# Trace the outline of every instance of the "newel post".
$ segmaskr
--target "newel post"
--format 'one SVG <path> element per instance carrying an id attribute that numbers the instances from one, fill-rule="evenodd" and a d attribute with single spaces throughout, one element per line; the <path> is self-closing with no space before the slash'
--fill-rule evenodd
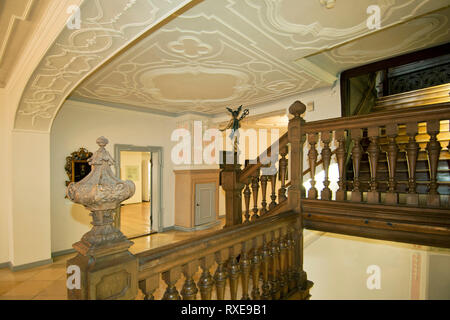
<path id="1" fill-rule="evenodd" d="M 291 185 L 288 194 L 288 201 L 289 209 L 298 213 L 298 217 L 296 227 L 295 240 L 294 238 L 296 251 L 295 258 L 296 271 L 298 279 L 298 285 L 300 290 L 306 290 L 308 285 L 306 272 L 303 269 L 303 232 L 302 205 L 301 201 L 302 197 L 303 177 L 303 148 L 306 138 L 305 134 L 303 132 L 304 120 L 301 116 L 306 110 L 306 106 L 299 101 L 296 101 L 290 106 L 289 111 L 293 116 L 288 125 L 288 139 L 290 146 L 290 159 Z"/>
<path id="2" fill-rule="evenodd" d="M 233 160 L 232 164 L 227 162 L 228 158 L 226 154 L 230 155 L 228 151 L 224 151 L 221 163 L 221 184 L 225 194 L 225 202 L 226 220 L 225 227 L 228 227 L 242 224 L 242 191 L 245 185 L 239 182 L 239 173 L 241 172 L 240 165 L 238 162 L 238 157 L 235 151 L 232 156 Z"/>
<path id="3" fill-rule="evenodd" d="M 135 184 L 131 181 L 123 181 L 115 177 L 110 167 L 115 162 L 105 147 L 109 141 L 101 136 L 96 142 L 100 147 L 88 161 L 92 168 L 91 173 L 78 183 L 71 183 L 67 189 L 67 196 L 71 201 L 81 204 L 91 211 L 92 221 L 92 229 L 84 235 L 81 240 L 73 245 L 79 255 L 67 261 L 68 275 L 67 286 L 69 299 L 74 300 L 134 299 L 137 294 L 137 284 L 138 262 L 136 257 L 128 251 L 133 242 L 129 241 L 114 225 L 114 214 L 121 202 L 131 197 L 135 191 Z"/>

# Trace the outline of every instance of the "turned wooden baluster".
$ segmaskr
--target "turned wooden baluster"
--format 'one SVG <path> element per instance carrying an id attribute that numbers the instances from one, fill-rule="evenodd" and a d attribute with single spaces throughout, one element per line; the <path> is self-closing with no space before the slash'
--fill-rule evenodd
<path id="1" fill-rule="evenodd" d="M 281 158 L 279 161 L 279 176 L 281 180 L 281 186 L 278 192 L 278 198 L 279 204 L 287 199 L 286 194 L 286 189 L 285 185 L 287 168 L 288 164 L 288 159 L 287 161 L 286 156 L 288 153 L 288 148 L 289 147 L 285 146 L 280 148 L 280 152 Z"/>
<path id="2" fill-rule="evenodd" d="M 329 187 L 330 183 L 329 178 L 329 169 L 331 161 L 332 152 L 330 147 L 331 137 L 332 132 L 328 131 L 324 131 L 321 135 L 321 139 L 324 145 L 324 146 L 321 152 L 321 156 L 323 161 L 323 166 L 325 174 L 325 178 L 323 183 L 324 187 L 321 192 L 321 199 L 324 200 L 330 200 L 332 199 L 332 195 L 331 190 Z"/>
<path id="3" fill-rule="evenodd" d="M 144 295 L 144 300 L 154 300 L 155 298 L 153 294 L 159 288 L 160 278 L 160 274 L 156 274 L 147 278 L 146 279 L 139 282 L 139 287 L 143 293 Z"/>
<path id="4" fill-rule="evenodd" d="M 260 214 L 261 216 L 267 213 L 267 206 L 266 195 L 268 178 L 270 178 L 266 175 L 262 175 L 260 179 L 261 185 L 262 198 Z"/>
<path id="5" fill-rule="evenodd" d="M 345 130 L 337 130 L 335 133 L 335 138 L 338 142 L 338 146 L 336 150 L 336 158 L 338 166 L 339 175 L 339 179 L 338 184 L 339 188 L 336 193 L 336 201 L 342 201 L 346 200 L 346 195 L 345 172 L 345 159 L 346 155 L 345 140 Z"/>
<path id="6" fill-rule="evenodd" d="M 278 240 L 279 242 L 279 230 L 272 231 L 273 237 L 270 248 L 271 252 L 271 280 L 270 279 L 271 287 L 271 291 L 272 299 L 279 300 L 281 294 L 280 290 L 279 271 L 279 256 L 280 252 L 279 245 Z"/>
<path id="7" fill-rule="evenodd" d="M 199 264 L 197 260 L 195 261 L 190 262 L 183 266 L 183 273 L 185 277 L 185 282 L 181 291 L 181 294 L 183 298 L 183 300 L 196 300 L 198 291 L 198 289 L 193 278 L 193 277 L 198 270 Z"/>
<path id="8" fill-rule="evenodd" d="M 261 299 L 261 294 L 259 288 L 259 283 L 261 272 L 261 261 L 262 257 L 261 254 L 260 249 L 263 243 L 263 237 L 258 235 L 253 241 L 253 248 L 251 262 L 252 285 L 252 289 L 251 296 L 253 300 L 257 300 Z"/>
<path id="9" fill-rule="evenodd" d="M 276 193 L 276 189 L 277 173 L 273 174 L 275 175 L 270 176 L 271 190 L 271 200 L 272 200 L 269 206 L 269 210 L 271 210 L 277 205 L 276 198 L 277 198 Z"/>
<path id="10" fill-rule="evenodd" d="M 214 280 L 209 271 L 214 262 L 214 255 L 208 255 L 200 260 L 200 264 L 202 271 L 202 273 L 198 283 L 198 287 L 200 288 L 201 298 L 203 300 L 211 300 L 213 286 L 214 284 Z"/>
<path id="11" fill-rule="evenodd" d="M 288 284 L 289 292 L 291 292 L 296 289 L 296 281 L 294 259 L 294 248 L 293 233 L 293 229 L 290 229 L 288 235 L 287 239 L 288 259 Z"/>
<path id="12" fill-rule="evenodd" d="M 354 175 L 353 184 L 353 189 L 351 193 L 351 202 L 362 202 L 362 193 L 360 190 L 360 179 L 359 181 L 360 167 L 361 159 L 363 154 L 363 150 L 360 143 L 362 137 L 362 133 L 361 129 L 351 129 L 351 135 L 353 142 L 354 146 L 352 149 L 352 153 L 353 171 Z"/>
<path id="13" fill-rule="evenodd" d="M 252 248 L 252 241 L 247 241 L 242 244 L 242 253 L 240 257 L 240 268 L 241 272 L 242 290 L 242 296 L 241 300 L 250 300 L 250 297 L 248 293 L 249 287 L 251 267 L 251 261 L 249 255 L 249 253 Z"/>
<path id="14" fill-rule="evenodd" d="M 430 180 L 429 189 L 427 195 L 427 206 L 436 207 L 440 207 L 440 196 L 438 192 L 437 173 L 440 154 L 442 147 L 437 139 L 440 129 L 440 120 L 433 120 L 431 121 L 427 121 L 427 132 L 430 137 L 426 147 L 429 167 Z"/>
<path id="15" fill-rule="evenodd" d="M 230 292 L 231 300 L 237 300 L 237 294 L 239 278 L 241 272 L 239 264 L 237 261 L 237 257 L 241 254 L 242 246 L 241 244 L 237 244 L 239 245 L 235 245 L 229 249 L 230 253 L 229 266 L 228 265 L 229 271 Z"/>
<path id="16" fill-rule="evenodd" d="M 228 260 L 229 256 L 229 252 L 228 249 L 224 249 L 217 252 L 216 253 L 216 257 L 215 255 L 217 265 L 218 265 L 214 276 L 215 284 L 216 288 L 217 300 L 224 300 L 225 295 L 226 281 L 227 277 L 228 279 L 228 271 L 225 265 Z"/>
<path id="17" fill-rule="evenodd" d="M 406 196 L 406 205 L 419 206 L 419 194 L 417 193 L 416 174 L 416 168 L 418 156 L 420 148 L 418 143 L 416 141 L 416 136 L 418 132 L 418 126 L 417 122 L 406 123 L 406 132 L 409 138 L 408 143 L 406 147 L 406 151 L 408 170 L 408 193 Z"/>
<path id="18" fill-rule="evenodd" d="M 285 298 L 288 294 L 289 290 L 288 285 L 287 274 L 288 276 L 287 269 L 288 250 L 287 243 L 287 228 L 282 228 L 281 231 L 279 245 L 280 252 L 279 257 L 279 268 L 280 288 L 280 292 L 281 298 Z"/>
<path id="19" fill-rule="evenodd" d="M 268 300 L 272 298 L 270 289 L 269 280 L 269 270 L 270 266 L 271 258 L 270 244 L 272 237 L 270 233 L 268 233 L 263 235 L 263 244 L 261 252 L 262 260 L 262 292 L 261 299 L 266 300 Z"/>
<path id="20" fill-rule="evenodd" d="M 244 192 L 245 209 L 246 207 L 244 216 L 245 218 L 244 223 L 248 223 L 250 220 L 250 201 L 251 193 L 250 186 L 251 180 L 250 178 L 248 182 L 246 185 L 243 194 Z"/>
<path id="21" fill-rule="evenodd" d="M 318 139 L 318 135 L 317 133 L 313 133 L 308 135 L 308 142 L 310 145 L 310 149 L 308 153 L 308 158 L 310 170 L 310 172 L 311 182 L 310 180 L 311 187 L 308 191 L 308 199 L 317 199 L 318 193 L 317 189 L 315 188 L 316 180 L 315 182 L 316 165 L 318 154 L 317 149 L 316 151 L 316 146 Z"/>
<path id="22" fill-rule="evenodd" d="M 167 288 L 162 299 L 165 300 L 181 300 L 181 298 L 176 287 L 177 282 L 181 276 L 181 267 L 175 267 L 170 270 L 163 273 L 162 277 L 164 281 L 167 285 Z"/>
<path id="23" fill-rule="evenodd" d="M 380 194 L 377 190 L 377 170 L 380 152 L 380 149 L 378 141 L 379 137 L 379 127 L 368 127 L 368 135 L 371 141 L 369 146 L 367 150 L 369 162 L 370 172 L 371 177 L 370 184 L 370 189 L 367 195 L 367 203 L 380 203 Z"/>
<path id="24" fill-rule="evenodd" d="M 386 134 L 388 137 L 389 142 L 387 148 L 386 155 L 387 153 L 388 171 L 389 173 L 388 190 L 385 197 L 385 204 L 398 204 L 399 197 L 396 191 L 396 173 L 398 153 L 399 151 L 396 141 L 398 130 L 397 124 L 387 124 L 386 127 Z"/>
<path id="25" fill-rule="evenodd" d="M 252 175 L 252 183 L 251 183 L 253 199 L 253 214 L 251 217 L 251 221 L 254 221 L 259 218 L 258 211 L 258 202 L 259 182 L 259 178 L 260 172 L 258 169 L 253 177 Z"/>

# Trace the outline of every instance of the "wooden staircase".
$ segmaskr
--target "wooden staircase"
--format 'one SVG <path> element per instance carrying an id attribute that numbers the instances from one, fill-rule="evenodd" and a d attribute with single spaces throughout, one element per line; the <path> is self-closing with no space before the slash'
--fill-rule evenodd
<path id="1" fill-rule="evenodd" d="M 229 223 L 249 223 L 267 215 L 274 215 L 289 209 L 289 192 L 292 187 L 292 181 L 287 181 L 287 167 L 295 172 L 302 172 L 311 177 L 311 188 L 305 191 L 300 183 L 295 189 L 302 189 L 301 209 L 304 227 L 316 230 L 387 240 L 450 248 L 450 224 L 449 195 L 450 177 L 449 132 L 450 102 L 429 106 L 385 111 L 367 115 L 318 121 L 309 123 L 299 122 L 300 129 L 290 128 L 288 133 L 279 139 L 279 171 L 273 176 L 262 177 L 259 171 L 263 166 L 260 162 L 247 166 L 241 171 L 233 172 L 234 168 L 224 166 L 223 176 L 232 176 L 226 181 L 235 181 L 234 188 L 240 188 L 243 200 L 242 209 L 236 210 L 230 205 Z M 309 166 L 308 170 L 303 170 L 303 159 L 298 168 L 293 168 L 298 162 L 292 158 L 292 139 L 301 136 L 301 158 L 305 157 Z M 339 173 L 338 190 L 330 190 L 329 169 L 333 159 L 338 165 Z M 316 187 L 316 173 L 319 169 L 325 171 L 324 187 L 320 192 Z M 269 184 L 271 191 L 269 208 L 265 197 Z M 301 108 L 301 103 L 297 102 L 291 108 Z M 236 198 L 235 205 L 239 207 L 240 198 Z M 287 157 L 289 148 L 291 152 L 291 160 Z M 263 200 L 259 205 L 258 196 Z"/>
<path id="2" fill-rule="evenodd" d="M 236 154 L 231 153 L 231 163 L 222 164 L 221 181 L 226 197 L 226 226 L 216 233 L 149 250 L 134 256 L 127 250 L 132 244 L 114 226 L 113 217 L 115 208 L 131 194 L 132 186 L 114 177 L 109 167 L 112 159 L 104 147 L 108 140 L 99 137 L 99 149 L 93 156 L 93 168 L 90 175 L 76 184 L 69 185 L 69 198 L 84 205 L 92 211 L 93 229 L 74 245 L 79 254 L 68 262 L 68 267 L 77 266 L 81 272 L 80 288 L 68 288 L 69 299 L 134 299 L 140 290 L 147 301 L 156 298 L 155 292 L 163 292 L 162 299 L 172 300 L 249 299 L 309 299 L 312 284 L 303 268 L 303 229 L 309 229 L 379 239 L 450 248 L 449 174 L 448 168 L 450 103 L 380 112 L 368 115 L 318 121 L 306 123 L 301 116 L 307 107 L 297 100 L 288 108 L 293 117 L 289 122 L 288 132 L 264 153 L 273 160 L 267 164 L 261 155 L 255 162 L 242 169 Z M 329 169 L 333 160 L 337 163 L 339 173 L 338 190 L 330 188 Z M 317 189 L 316 171 L 321 167 L 325 174 L 322 191 Z M 302 184 L 305 173 L 311 176 L 310 187 L 307 191 Z M 277 172 L 262 170 L 278 162 Z M 302 168 L 307 162 L 309 169 Z"/>

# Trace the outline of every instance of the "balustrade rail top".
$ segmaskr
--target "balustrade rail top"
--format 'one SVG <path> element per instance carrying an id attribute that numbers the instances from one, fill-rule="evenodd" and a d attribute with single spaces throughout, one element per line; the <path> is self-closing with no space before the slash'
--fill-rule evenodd
<path id="1" fill-rule="evenodd" d="M 393 123 L 398 124 L 404 124 L 410 122 L 423 122 L 436 119 L 445 120 L 450 119 L 450 102 L 443 103 L 421 107 L 417 107 L 406 109 L 387 111 L 349 117 L 344 117 L 308 122 L 302 127 L 302 133 L 313 133 L 343 129 L 355 129 L 382 126 Z"/>
<path id="2" fill-rule="evenodd" d="M 259 156 L 256 164 L 252 164 L 248 166 L 240 173 L 239 178 L 239 182 L 244 183 L 246 183 L 248 179 L 249 178 L 260 168 L 264 165 L 259 161 Z M 286 146 L 288 143 L 288 134 L 286 133 L 280 137 L 279 142 L 279 148 Z M 273 146 L 273 144 L 265 151 L 267 152 L 267 156 L 270 157 L 271 155 L 271 150 Z"/>
<path id="3" fill-rule="evenodd" d="M 276 228 L 282 222 L 288 222 L 294 218 L 298 217 L 298 214 L 292 211 L 287 211 L 274 216 L 260 217 L 257 221 L 247 224 L 237 225 L 223 229 L 208 235 L 199 236 L 198 238 L 190 239 L 167 245 L 140 253 L 135 255 L 139 261 L 139 280 L 145 279 L 148 275 L 164 271 L 176 266 L 180 266 L 196 258 L 200 258 L 245 241 L 250 240 L 263 233 L 265 229 L 269 229 Z M 164 265 L 160 270 L 155 266 Z M 194 257 L 195 252 L 200 253 Z"/>

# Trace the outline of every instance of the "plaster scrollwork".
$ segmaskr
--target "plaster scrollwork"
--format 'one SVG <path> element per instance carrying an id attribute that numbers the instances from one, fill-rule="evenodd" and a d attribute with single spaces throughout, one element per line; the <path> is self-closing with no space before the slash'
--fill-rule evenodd
<path id="1" fill-rule="evenodd" d="M 411 48 L 426 47 L 434 43 L 445 42 L 450 41 L 449 20 L 450 9 L 447 9 L 443 12 L 425 16 L 406 23 L 409 25 L 400 25 L 390 31 L 408 34 L 399 42 L 382 41 L 375 39 L 376 35 L 370 36 L 364 40 L 368 45 L 361 46 L 361 44 L 351 43 L 327 52 L 325 54 L 334 64 L 352 64 L 375 60 L 395 53 L 399 54 L 409 50 Z M 410 30 L 416 30 L 413 32 Z"/>
<path id="2" fill-rule="evenodd" d="M 157 109 L 179 113 L 189 110 L 209 114 L 221 112 L 221 107 L 237 104 L 252 104 L 266 101 L 280 97 L 288 92 L 292 93 L 297 92 L 307 83 L 315 85 L 318 81 L 310 81 L 309 77 L 290 66 L 267 54 L 261 55 L 262 50 L 255 46 L 249 47 L 247 42 L 242 43 L 242 39 L 236 39 L 235 35 L 241 32 L 234 26 L 226 23 L 221 17 L 203 13 L 208 9 L 198 6 L 185 13 L 136 45 L 118 59 L 110 64 L 108 70 L 102 70 L 89 79 L 73 93 L 73 97 L 98 100 L 104 100 L 116 103 L 140 106 L 150 106 Z M 197 82 L 197 78 L 204 78 L 204 82 L 198 84 L 199 90 L 197 97 L 181 93 L 184 82 L 189 86 Z M 172 84 L 171 92 L 179 92 L 177 97 L 167 95 L 167 90 L 160 88 L 163 78 Z M 282 86 L 278 83 L 284 83 L 282 90 L 276 90 Z M 124 87 L 127 93 L 122 95 Z M 209 6 L 206 1 L 203 6 Z M 195 27 L 191 26 L 195 20 Z"/>
<path id="3" fill-rule="evenodd" d="M 70 93 L 81 81 L 118 51 L 160 21 L 187 4 L 193 0 L 178 0 L 168 1 L 162 0 L 148 1 L 126 0 L 92 0 L 84 1 L 80 8 L 81 26 L 80 30 L 64 28 L 44 57 L 32 75 L 24 91 L 16 113 L 15 128 L 48 131 L 55 115 L 61 105 Z"/>
<path id="4" fill-rule="evenodd" d="M 369 32 L 366 22 L 367 18 L 366 9 L 369 5 L 374 4 L 373 1 L 359 1 L 356 4 L 361 10 L 360 14 L 355 11 L 355 3 L 349 1 L 340 3 L 334 9 L 326 12 L 334 17 L 351 12 L 356 12 L 347 19 L 324 19 L 305 24 L 301 23 L 301 20 L 297 23 L 290 21 L 284 17 L 282 8 L 289 0 L 245 0 L 245 3 L 257 11 L 257 23 L 262 29 L 264 33 L 275 38 L 284 49 L 293 49 L 300 46 L 304 49 L 319 50 L 336 45 L 344 41 L 358 37 Z M 400 2 L 389 0 L 379 0 L 375 4 L 379 6 L 381 11 L 381 23 L 383 27 L 399 23 L 407 19 L 425 12 L 437 9 L 436 4 L 429 0 L 411 0 Z M 304 13 L 312 10 L 311 15 L 317 14 L 320 10 L 321 5 L 319 1 L 316 3 L 310 3 L 303 2 L 299 5 L 298 1 L 290 0 L 297 4 L 297 8 L 293 7 L 293 9 Z M 336 1 L 325 0 L 321 0 L 325 5 L 329 4 L 334 6 Z M 400 15 L 400 10 L 404 10 Z M 403 14 L 407 11 L 407 15 Z"/>
<path id="5" fill-rule="evenodd" d="M 176 41 L 168 43 L 168 46 L 172 51 L 178 54 L 182 54 L 189 58 L 196 58 L 201 56 L 210 54 L 212 51 L 212 47 L 200 41 L 198 38 L 190 36 L 183 36 Z"/>

